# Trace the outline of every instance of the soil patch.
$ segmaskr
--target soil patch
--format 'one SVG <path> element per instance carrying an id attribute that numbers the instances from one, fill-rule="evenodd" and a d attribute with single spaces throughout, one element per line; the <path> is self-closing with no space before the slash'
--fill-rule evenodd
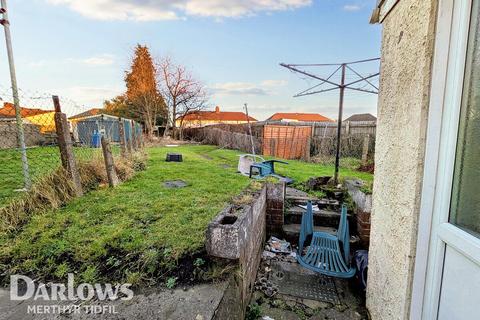
<path id="1" fill-rule="evenodd" d="M 358 168 L 358 171 L 362 172 L 366 172 L 369 173 L 374 174 L 374 171 L 375 167 L 374 163 L 368 163 L 370 164 L 362 165 Z"/>
<path id="2" fill-rule="evenodd" d="M 188 186 L 188 185 L 185 181 L 181 180 L 175 180 L 171 181 L 168 181 L 164 182 L 163 186 L 169 189 L 176 188 L 182 188 Z"/>
<path id="3" fill-rule="evenodd" d="M 214 159 L 210 156 L 205 154 L 201 154 L 201 157 L 208 160 L 212 160 Z"/>

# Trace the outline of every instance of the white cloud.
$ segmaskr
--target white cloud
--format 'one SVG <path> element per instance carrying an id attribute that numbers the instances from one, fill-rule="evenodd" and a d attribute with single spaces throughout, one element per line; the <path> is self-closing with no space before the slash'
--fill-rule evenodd
<path id="1" fill-rule="evenodd" d="M 179 18 L 183 16 L 194 16 L 224 18 L 236 18 L 253 15 L 262 12 L 267 12 L 282 11 L 295 9 L 311 5 L 314 0 L 45 0 L 49 3 L 56 5 L 64 5 L 86 17 L 99 20 L 123 20 L 146 21 L 171 20 Z"/>
<path id="2" fill-rule="evenodd" d="M 143 21 L 166 20 L 176 19 L 177 17 L 176 13 L 171 9 L 168 0 L 161 0 L 157 1 L 151 0 L 68 0 L 47 0 L 49 3 L 57 5 L 66 5 L 72 10 L 77 12 L 86 17 L 99 20 L 130 20 Z"/>
<path id="3" fill-rule="evenodd" d="M 104 101 L 111 99 L 123 93 L 123 89 L 121 88 L 104 87 L 84 86 L 73 86 L 67 88 L 55 90 L 56 92 L 60 92 L 62 96 L 68 97 L 71 101 L 67 100 L 62 103 L 62 107 L 69 116 L 86 110 L 92 108 L 102 108 Z"/>
<path id="4" fill-rule="evenodd" d="M 362 8 L 361 7 L 360 5 L 352 4 L 346 4 L 348 5 L 344 5 L 343 8 L 346 11 L 358 11 Z"/>
<path id="5" fill-rule="evenodd" d="M 262 80 L 262 85 L 266 87 L 282 87 L 287 85 L 289 83 L 285 80 L 264 80 L 263 82 Z"/>
<path id="6" fill-rule="evenodd" d="M 277 87 L 282 87 L 287 85 L 287 81 L 283 80 L 265 80 L 258 84 L 246 82 L 234 82 L 218 83 L 209 88 L 214 94 L 221 95 L 241 95 L 260 96 L 269 95 L 273 93 L 273 89 Z"/>
<path id="7" fill-rule="evenodd" d="M 214 94 L 221 95 L 266 95 L 268 94 L 266 90 L 256 85 L 251 83 L 239 82 L 229 82 L 223 83 L 213 85 L 210 89 Z"/>
<path id="8" fill-rule="evenodd" d="M 112 65 L 116 62 L 116 57 L 111 54 L 102 54 L 84 58 L 70 58 L 55 60 L 42 60 L 29 62 L 28 65 L 35 68 L 45 67 L 53 65 L 64 64 L 81 64 L 89 66 L 107 66 Z"/>
<path id="9" fill-rule="evenodd" d="M 95 56 L 81 60 L 81 62 L 87 65 L 98 66 L 102 66 L 111 65 L 115 63 L 115 57 L 114 55 L 106 54 L 102 54 L 104 55 Z"/>

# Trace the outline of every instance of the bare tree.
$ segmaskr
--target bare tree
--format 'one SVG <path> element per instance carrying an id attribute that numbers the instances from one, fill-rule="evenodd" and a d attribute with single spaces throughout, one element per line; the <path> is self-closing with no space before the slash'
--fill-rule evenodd
<path id="1" fill-rule="evenodd" d="M 170 127 L 175 130 L 177 118 L 179 121 L 180 127 L 183 128 L 185 115 L 204 109 L 208 100 L 208 95 L 205 87 L 200 81 L 196 80 L 188 70 L 184 66 L 174 64 L 168 57 L 161 60 L 158 67 L 158 71 L 160 89 L 168 108 L 168 115 L 164 136 L 165 138 Z"/>
<path id="2" fill-rule="evenodd" d="M 185 122 L 186 116 L 189 114 L 194 114 L 206 108 L 209 98 L 207 92 L 201 87 L 197 87 L 196 92 L 191 99 L 186 102 L 182 103 L 177 110 L 177 118 L 175 118 L 179 120 L 180 134 L 180 139 L 183 140 L 183 130 L 187 122 Z"/>

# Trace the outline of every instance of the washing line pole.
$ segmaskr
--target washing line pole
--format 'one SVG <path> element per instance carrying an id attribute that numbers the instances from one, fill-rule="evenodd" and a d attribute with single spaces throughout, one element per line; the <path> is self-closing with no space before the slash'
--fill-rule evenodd
<path id="1" fill-rule="evenodd" d="M 4 16 L 0 20 L 0 24 L 4 27 L 7 53 L 10 71 L 13 100 L 15 109 L 15 113 L 17 130 L 18 143 L 21 153 L 23 175 L 24 177 L 24 189 L 27 190 L 31 188 L 31 183 L 26 148 L 23 125 L 18 90 L 15 67 L 13 53 L 10 29 L 10 25 L 8 16 L 6 0 L 0 0 L 0 13 Z"/>
<path id="2" fill-rule="evenodd" d="M 246 103 L 244 104 L 247 120 L 248 125 L 249 129 L 249 133 L 252 147 L 252 153 L 255 157 L 256 156 L 255 149 L 254 140 L 253 138 L 251 125 L 249 117 L 248 108 L 248 104 Z"/>
<path id="3" fill-rule="evenodd" d="M 323 93 L 339 89 L 340 91 L 338 116 L 337 125 L 337 138 L 335 162 L 334 183 L 338 183 L 340 161 L 341 137 L 344 98 L 345 90 L 348 89 L 367 93 L 378 94 L 378 87 L 373 84 L 369 79 L 379 76 L 378 72 L 367 76 L 363 76 L 351 67 L 351 65 L 381 60 L 378 58 L 369 59 L 342 63 L 320 64 L 288 64 L 282 63 L 279 65 L 292 71 L 320 81 L 321 82 L 295 95 L 294 97 L 298 97 Z M 322 67 L 324 66 L 338 66 L 335 71 L 325 78 L 308 71 L 300 69 L 300 67 Z M 345 78 L 347 69 L 354 73 L 359 79 L 346 84 Z M 341 80 L 339 84 L 330 79 L 341 69 Z M 364 88 L 365 87 L 360 88 L 353 86 L 362 82 L 366 82 L 367 86 L 374 88 L 369 90 Z M 317 89 L 324 84 L 330 85 L 332 87 L 325 89 Z M 311 91 L 316 88 L 317 90 Z"/>
<path id="4" fill-rule="evenodd" d="M 343 114 L 343 107 L 345 87 L 345 73 L 346 65 L 342 64 L 341 68 L 342 72 L 341 77 L 341 82 L 339 87 L 340 91 L 339 104 L 339 109 L 337 123 L 337 139 L 336 152 L 335 165 L 334 180 L 337 185 L 338 181 L 339 169 L 340 161 L 341 139 L 342 122 Z"/>

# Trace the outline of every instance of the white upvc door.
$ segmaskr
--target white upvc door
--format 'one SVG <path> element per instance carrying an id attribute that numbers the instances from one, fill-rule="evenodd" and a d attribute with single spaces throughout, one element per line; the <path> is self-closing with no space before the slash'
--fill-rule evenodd
<path id="1" fill-rule="evenodd" d="M 480 0 L 440 0 L 439 3 L 428 128 L 425 167 L 414 279 L 411 310 L 411 319 L 469 319 L 480 319 L 480 11 Z"/>

